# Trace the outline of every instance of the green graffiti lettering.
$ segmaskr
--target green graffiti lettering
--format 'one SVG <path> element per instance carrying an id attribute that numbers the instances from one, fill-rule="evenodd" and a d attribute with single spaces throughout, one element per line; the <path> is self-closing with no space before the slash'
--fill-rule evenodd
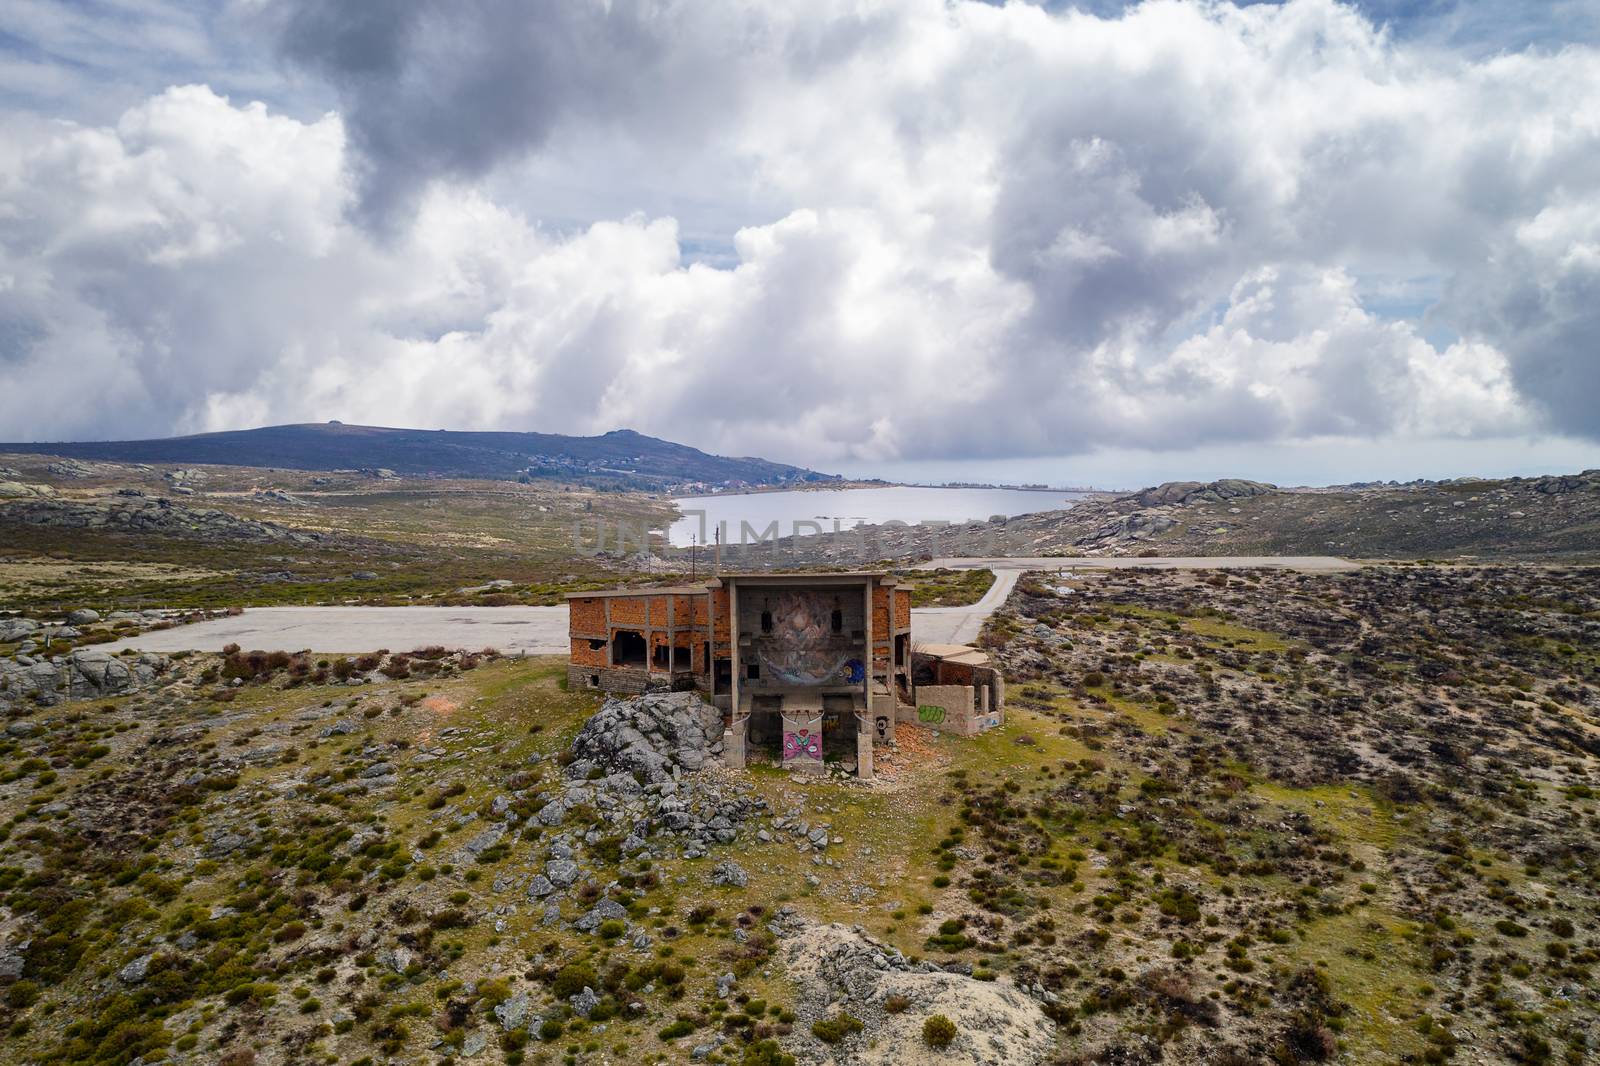
<path id="1" fill-rule="evenodd" d="M 941 707 L 932 705 L 924 705 L 919 707 L 919 719 L 925 723 L 936 724 L 943 723 L 945 716 L 945 709 Z"/>

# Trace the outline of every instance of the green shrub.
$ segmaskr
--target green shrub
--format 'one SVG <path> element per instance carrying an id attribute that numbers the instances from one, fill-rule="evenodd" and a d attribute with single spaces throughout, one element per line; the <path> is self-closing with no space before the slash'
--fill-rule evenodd
<path id="1" fill-rule="evenodd" d="M 763 1039 L 746 1046 L 743 1056 L 740 1060 L 740 1066 L 795 1066 L 796 1060 L 794 1056 L 784 1053 L 776 1041 L 771 1039 Z"/>
<path id="2" fill-rule="evenodd" d="M 834 1017 L 829 1019 L 820 1019 L 813 1024 L 811 1029 L 813 1036 L 827 1044 L 836 1044 L 848 1036 L 863 1029 L 863 1022 L 844 1011 Z"/>
<path id="3" fill-rule="evenodd" d="M 938 1049 L 946 1048 L 954 1041 L 958 1031 L 954 1022 L 942 1014 L 929 1016 L 924 1023 L 922 1033 L 924 1042 L 929 1046 Z"/>
<path id="4" fill-rule="evenodd" d="M 659 1039 L 666 1041 L 676 1040 L 693 1032 L 695 1027 L 691 1022 L 685 1019 L 679 1019 L 669 1024 L 658 1032 Z"/>
<path id="5" fill-rule="evenodd" d="M 558 1000 L 565 1000 L 578 993 L 585 987 L 598 988 L 601 984 L 594 968 L 586 963 L 572 963 L 558 971 L 551 985 L 551 992 Z"/>

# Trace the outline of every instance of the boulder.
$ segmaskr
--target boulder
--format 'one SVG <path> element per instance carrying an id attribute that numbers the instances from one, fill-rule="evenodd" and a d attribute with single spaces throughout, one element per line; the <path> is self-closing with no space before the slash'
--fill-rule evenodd
<path id="1" fill-rule="evenodd" d="M 530 1011 L 530 1001 L 528 992 L 522 991 L 494 1007 L 494 1014 L 507 1032 L 520 1028 L 526 1024 Z"/>
<path id="2" fill-rule="evenodd" d="M 600 1003 L 600 997 L 589 987 L 585 985 L 580 992 L 569 997 L 569 1002 L 574 1012 L 581 1017 L 588 1017 Z"/>
<path id="3" fill-rule="evenodd" d="M 40 623 L 32 619 L 19 617 L 0 620 L 0 643 L 11 643 L 25 639 L 40 630 Z"/>
<path id="4" fill-rule="evenodd" d="M 55 495 L 54 489 L 47 485 L 23 483 L 18 481 L 8 480 L 0 482 L 0 499 L 50 498 Z"/>
<path id="5" fill-rule="evenodd" d="M 627 774 L 649 786 L 673 779 L 675 767 L 692 771 L 702 768 L 713 745 L 721 741 L 723 729 L 721 714 L 694 693 L 656 693 L 625 700 L 608 697 L 601 709 L 587 721 L 572 745 L 573 762 L 568 768 L 568 776 L 587 776 L 586 770 L 574 773 L 580 762 L 599 767 L 608 775 Z"/>
<path id="6" fill-rule="evenodd" d="M 154 958 L 153 954 L 145 954 L 129 962 L 118 971 L 118 977 L 123 983 L 132 985 L 142 983 L 148 975 L 149 968 Z"/>
<path id="7" fill-rule="evenodd" d="M 1134 501 L 1145 507 L 1168 506 L 1185 506 L 1201 502 L 1213 503 L 1274 493 L 1281 490 L 1271 484 L 1240 479 L 1222 479 L 1208 483 L 1188 481 L 1170 482 L 1142 490 L 1123 499 Z"/>
<path id="8" fill-rule="evenodd" d="M 576 863 L 570 859 L 553 859 L 546 864 L 545 873 L 551 883 L 559 888 L 567 888 L 574 884 L 580 875 L 580 870 Z"/>
<path id="9" fill-rule="evenodd" d="M 818 1018 L 843 1009 L 861 1021 L 865 1029 L 844 1045 L 829 1047 L 797 1030 L 799 1045 L 815 1061 L 847 1060 L 865 1066 L 900 1066 L 907 1063 L 1030 1066 L 1051 1061 L 1057 1032 L 1039 1003 L 1007 980 L 981 981 L 962 974 L 946 972 L 928 962 L 912 963 L 894 948 L 869 939 L 860 928 L 835 925 L 809 926 L 784 941 L 784 967 L 798 989 L 797 1015 Z M 921 1035 L 925 1018 L 941 1013 L 956 1023 L 957 1037 L 949 1047 L 932 1056 Z M 883 1006 L 891 996 L 909 1001 L 909 1008 L 890 1012 Z"/>
<path id="10" fill-rule="evenodd" d="M 743 888 L 748 885 L 748 875 L 745 870 L 736 863 L 731 861 L 723 861 L 714 867 L 711 879 L 713 885 Z"/>

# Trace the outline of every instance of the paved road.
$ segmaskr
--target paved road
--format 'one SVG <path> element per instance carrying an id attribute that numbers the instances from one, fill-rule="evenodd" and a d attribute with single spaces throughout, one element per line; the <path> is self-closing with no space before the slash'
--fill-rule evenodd
<path id="1" fill-rule="evenodd" d="M 179 650 L 216 651 L 233 642 L 248 650 L 310 650 L 333 654 L 365 653 L 383 648 L 401 652 L 432 645 L 473 649 L 495 647 L 504 653 L 563 654 L 569 650 L 567 606 L 541 607 L 271 607 L 247 609 L 242 615 L 205 621 L 162 631 L 151 631 L 103 647 L 113 652 L 128 647 L 146 651 L 167 652 Z"/>
<path id="2" fill-rule="evenodd" d="M 158 652 L 189 650 L 216 652 L 232 642 L 251 650 L 310 650 L 332 654 L 364 653 L 383 648 L 401 652 L 437 644 L 452 648 L 498 648 L 502 653 L 564 654 L 569 650 L 567 606 L 541 607 L 284 607 L 247 609 L 244 614 L 140 635 L 102 647 L 112 652 L 128 648 Z M 1333 557 L 1260 557 L 1071 559 L 1037 558 L 938 559 L 924 566 L 995 570 L 996 582 L 979 602 L 968 607 L 913 609 L 913 642 L 966 644 L 975 639 L 989 615 L 1003 603 L 1023 571 L 1143 567 L 1173 569 L 1283 568 L 1325 572 L 1352 569 L 1358 565 Z"/>
<path id="3" fill-rule="evenodd" d="M 986 620 L 1006 599 L 1024 570 L 1020 568 L 994 568 L 996 579 L 984 596 L 975 604 L 968 606 L 912 609 L 913 644 L 969 644 L 977 638 Z"/>
<path id="4" fill-rule="evenodd" d="M 1250 568 L 1289 569 L 1310 572 L 1334 572 L 1358 569 L 1361 564 L 1333 556 L 1218 556 L 1214 557 L 1166 557 L 1148 558 L 1126 557 L 949 557 L 922 564 L 922 568 L 1017 570 L 1134 569 L 1235 569 Z"/>

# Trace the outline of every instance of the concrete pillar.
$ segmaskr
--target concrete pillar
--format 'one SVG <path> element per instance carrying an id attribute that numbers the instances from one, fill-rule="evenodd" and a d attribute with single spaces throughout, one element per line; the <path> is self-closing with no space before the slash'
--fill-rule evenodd
<path id="1" fill-rule="evenodd" d="M 723 757 L 725 766 L 735 769 L 743 769 L 746 765 L 746 743 L 747 719 L 735 717 L 732 725 L 725 730 L 723 740 L 724 750 Z"/>
<path id="2" fill-rule="evenodd" d="M 864 780 L 871 780 L 874 776 L 873 764 L 874 746 L 874 739 L 871 732 L 858 732 L 857 739 L 857 777 Z"/>

